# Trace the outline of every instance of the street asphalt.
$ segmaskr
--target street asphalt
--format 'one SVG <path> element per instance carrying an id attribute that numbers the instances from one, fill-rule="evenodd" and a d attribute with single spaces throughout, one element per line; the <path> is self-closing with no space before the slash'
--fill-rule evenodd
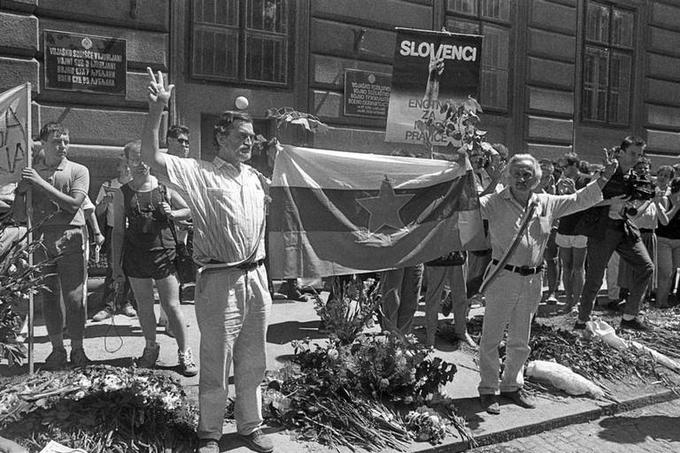
<path id="1" fill-rule="evenodd" d="M 611 389 L 618 402 L 604 401 L 555 395 L 537 395 L 535 409 L 528 410 L 509 404 L 501 404 L 501 415 L 492 416 L 482 410 L 477 399 L 477 385 L 479 380 L 474 350 L 466 346 L 460 347 L 448 335 L 450 328 L 443 317 L 440 321 L 440 334 L 435 347 L 436 355 L 457 365 L 458 371 L 453 381 L 446 388 L 448 395 L 453 398 L 459 414 L 465 418 L 479 445 L 489 445 L 539 433 L 546 430 L 585 422 L 626 410 L 676 398 L 674 394 L 661 385 L 631 388 L 624 385 Z M 275 299 L 267 336 L 267 367 L 272 370 L 280 368 L 293 354 L 292 341 L 307 338 L 320 343 L 328 339 L 319 329 L 320 323 L 312 302 L 293 302 Z M 101 322 L 88 321 L 86 327 L 85 351 L 92 362 L 122 366 L 131 365 L 133 358 L 140 355 L 144 346 L 144 341 L 138 320 L 120 314 Z M 267 427 L 264 431 L 272 434 L 278 452 L 327 452 L 334 451 L 317 444 L 297 442 L 290 433 Z M 163 326 L 157 329 L 157 338 L 161 348 L 158 367 L 176 372 L 177 360 L 177 347 L 174 339 L 166 334 Z M 453 452 L 467 450 L 470 446 L 451 434 L 442 445 L 434 446 L 424 443 L 414 443 L 410 452 Z M 34 357 L 37 369 L 51 351 L 44 325 L 38 314 L 36 318 Z M 189 326 L 189 342 L 198 362 L 200 337 L 192 301 L 183 301 L 182 310 Z M 234 424 L 225 423 L 225 434 L 221 443 L 222 451 L 245 453 L 250 451 L 236 440 Z M 100 297 L 103 278 L 91 278 L 89 282 L 89 318 L 101 308 Z M 184 386 L 190 398 L 197 399 L 198 377 L 186 378 L 176 374 Z M 416 313 L 415 334 L 424 340 L 423 311 Z M 0 373 L 17 372 L 2 365 Z M 471 316 L 480 315 L 483 308 L 471 310 Z"/>

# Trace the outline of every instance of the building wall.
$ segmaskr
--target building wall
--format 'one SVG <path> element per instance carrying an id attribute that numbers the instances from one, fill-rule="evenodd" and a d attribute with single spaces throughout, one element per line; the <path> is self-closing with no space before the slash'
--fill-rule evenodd
<path id="1" fill-rule="evenodd" d="M 114 160 L 121 152 L 121 146 L 131 140 L 140 138 L 146 107 L 146 67 L 168 72 L 169 9 L 167 0 L 147 0 L 141 1 L 119 0 L 94 1 L 88 0 L 30 0 L 4 1 L 0 2 L 0 65 L 0 90 L 5 90 L 28 81 L 32 83 L 34 137 L 38 133 L 40 125 L 50 121 L 61 121 L 71 132 L 70 158 L 88 166 L 91 173 L 90 195 L 94 196 L 103 180 L 116 176 Z M 42 34 L 45 29 L 125 39 L 127 50 L 127 93 L 124 98 L 109 95 L 49 90 L 44 88 Z"/>
<path id="2" fill-rule="evenodd" d="M 680 45 L 680 3 L 672 0 L 655 0 L 650 3 L 647 34 L 648 49 L 645 70 L 645 82 L 641 89 L 645 94 L 644 103 L 641 107 L 650 153 L 658 157 L 653 161 L 662 160 L 660 156 L 671 156 L 666 159 L 674 163 L 680 153 Z"/>
<path id="3" fill-rule="evenodd" d="M 233 108 L 234 99 L 241 94 L 250 99 L 250 111 L 263 135 L 279 134 L 285 142 L 328 148 L 388 154 L 399 149 L 416 153 L 421 149 L 384 141 L 385 120 L 344 116 L 343 107 L 345 69 L 358 69 L 392 74 L 396 26 L 429 29 L 457 27 L 458 23 L 472 21 L 457 11 L 460 0 L 293 0 L 289 85 L 281 88 L 200 80 L 192 75 L 191 53 L 192 49 L 191 0 L 40 0 L 0 0 L 0 29 L 12 32 L 0 34 L 0 91 L 28 81 L 33 84 L 34 126 L 53 120 L 63 121 L 72 131 L 72 158 L 91 167 L 93 195 L 100 182 L 116 173 L 112 162 L 124 143 L 140 136 L 146 109 L 146 66 L 165 72 L 177 88 L 168 116 L 169 123 L 183 123 L 190 127 L 192 156 L 209 156 L 212 151 L 211 123 L 221 111 Z M 489 141 L 506 143 L 513 152 L 528 150 L 540 157 L 554 158 L 572 149 L 590 161 L 598 161 L 602 146 L 612 147 L 631 132 L 647 138 L 654 165 L 677 160 L 680 137 L 680 5 L 676 0 L 600 0 L 605 4 L 619 5 L 636 12 L 631 123 L 621 127 L 597 125 L 580 120 L 586 0 L 509 0 L 507 104 L 502 108 L 485 108 L 481 128 L 489 130 Z M 127 39 L 127 93 L 125 97 L 45 90 L 43 82 L 42 31 L 55 30 Z M 296 130 L 278 131 L 265 118 L 267 108 L 287 106 L 316 115 L 332 127 L 328 133 L 315 136 Z"/>

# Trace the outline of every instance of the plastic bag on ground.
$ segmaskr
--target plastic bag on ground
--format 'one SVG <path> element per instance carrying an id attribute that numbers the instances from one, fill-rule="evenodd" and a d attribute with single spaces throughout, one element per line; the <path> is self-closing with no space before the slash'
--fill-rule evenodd
<path id="1" fill-rule="evenodd" d="M 600 398 L 604 397 L 604 390 L 596 384 L 584 377 L 574 372 L 569 368 L 554 362 L 538 360 L 529 362 L 527 366 L 526 371 L 526 376 L 549 382 L 555 387 L 571 395 L 582 395 L 587 394 L 595 398 Z"/>
<path id="2" fill-rule="evenodd" d="M 624 340 L 617 335 L 613 327 L 604 321 L 600 320 L 586 322 L 586 327 L 594 336 L 599 338 L 609 345 L 617 349 L 626 349 L 631 347 L 648 354 L 658 363 L 680 374 L 680 363 L 663 354 L 660 353 L 636 341 Z"/>

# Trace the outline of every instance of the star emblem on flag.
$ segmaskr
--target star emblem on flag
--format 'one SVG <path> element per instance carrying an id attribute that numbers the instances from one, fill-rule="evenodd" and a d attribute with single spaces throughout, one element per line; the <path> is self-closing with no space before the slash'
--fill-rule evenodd
<path id="1" fill-rule="evenodd" d="M 382 181 L 379 193 L 376 197 L 357 198 L 356 202 L 369 213 L 369 220 L 368 231 L 375 232 L 386 226 L 399 230 L 405 226 L 399 214 L 400 209 L 409 202 L 414 196 L 413 194 L 397 195 L 389 179 L 385 174 L 385 179 Z"/>

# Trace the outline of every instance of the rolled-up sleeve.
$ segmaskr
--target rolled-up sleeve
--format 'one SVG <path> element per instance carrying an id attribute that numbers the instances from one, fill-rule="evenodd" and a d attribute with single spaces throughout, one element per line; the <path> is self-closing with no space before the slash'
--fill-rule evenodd
<path id="1" fill-rule="evenodd" d="M 553 216 L 557 218 L 587 209 L 591 207 L 603 199 L 602 192 L 597 181 L 593 181 L 585 187 L 570 195 L 554 196 L 550 196 L 551 200 Z"/>

